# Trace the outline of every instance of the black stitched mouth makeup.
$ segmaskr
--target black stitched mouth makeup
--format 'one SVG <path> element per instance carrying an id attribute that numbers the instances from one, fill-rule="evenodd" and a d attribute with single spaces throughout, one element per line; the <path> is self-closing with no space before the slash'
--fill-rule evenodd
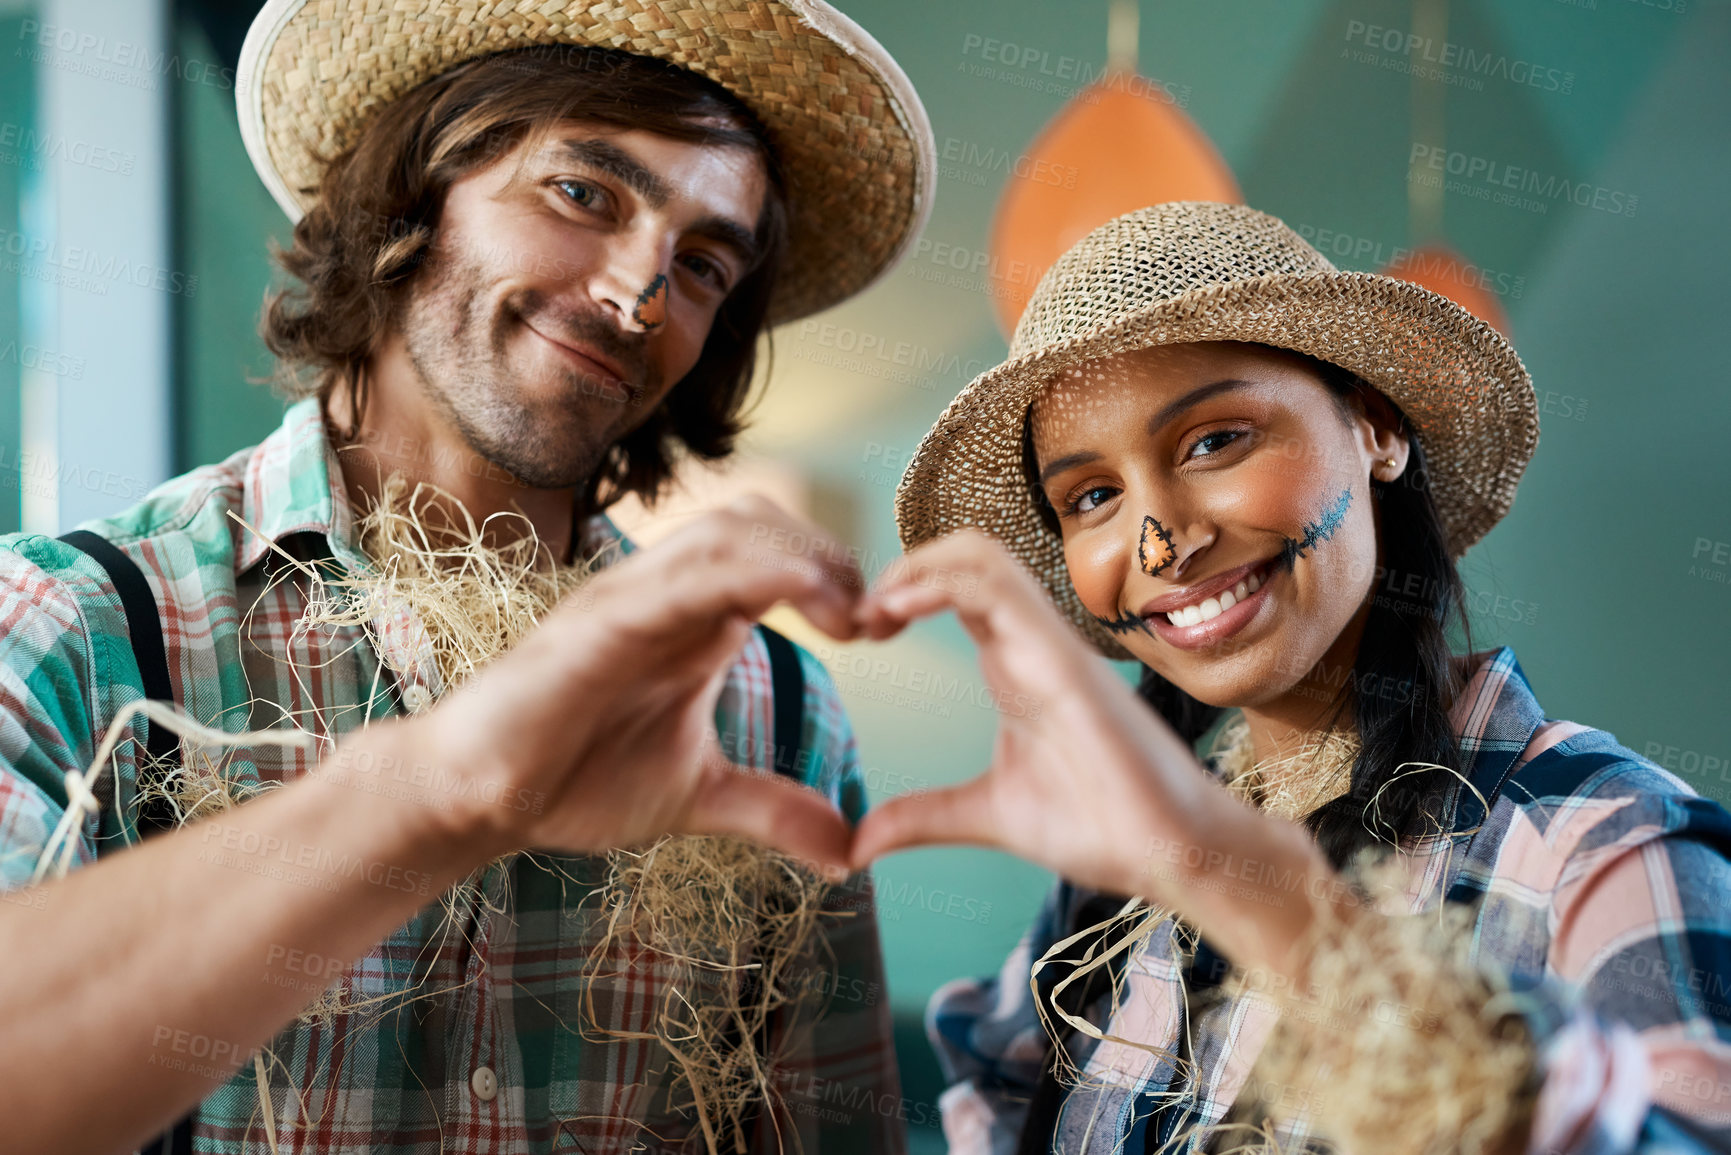
<path id="1" fill-rule="evenodd" d="M 664 274 L 657 274 L 638 296 L 632 310 L 632 319 L 646 329 L 656 328 L 665 321 L 665 292 L 667 285 L 667 280 Z"/>
<path id="2" fill-rule="evenodd" d="M 1153 517 L 1144 515 L 1138 546 L 1138 558 L 1141 570 L 1150 576 L 1156 576 L 1170 566 L 1177 556 L 1170 532 Z"/>
<path id="3" fill-rule="evenodd" d="M 1307 556 L 1307 551 L 1312 549 L 1319 543 L 1330 539 L 1343 521 L 1352 500 L 1352 493 L 1350 487 L 1342 490 L 1329 509 L 1325 510 L 1316 521 L 1305 523 L 1302 541 L 1286 537 L 1278 563 L 1290 573 L 1297 558 Z"/>
<path id="4" fill-rule="evenodd" d="M 1124 610 L 1117 619 L 1109 619 L 1096 614 L 1092 615 L 1099 624 L 1113 634 L 1117 636 L 1139 631 L 1152 637 L 1152 632 L 1145 619 Z"/>

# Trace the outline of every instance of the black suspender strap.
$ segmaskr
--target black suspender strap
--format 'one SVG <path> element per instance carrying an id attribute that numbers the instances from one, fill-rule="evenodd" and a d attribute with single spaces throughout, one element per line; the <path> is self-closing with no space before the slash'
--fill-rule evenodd
<path id="1" fill-rule="evenodd" d="M 776 773 L 799 780 L 799 758 L 804 716 L 804 680 L 795 646 L 786 637 L 759 623 L 758 629 L 766 645 L 771 669 L 773 709 L 773 767 Z"/>
<path id="2" fill-rule="evenodd" d="M 773 745 L 771 764 L 776 774 L 800 782 L 801 744 L 804 716 L 804 678 L 797 651 L 790 640 L 760 623 L 757 628 L 765 644 L 770 665 L 772 697 Z M 743 1111 L 740 1120 L 740 1132 L 754 1151 L 770 1150 L 769 1136 L 760 1136 L 762 1100 L 754 1100 Z M 780 1023 L 780 1011 L 771 1011 L 757 1033 L 757 1048 L 760 1056 L 767 1053 L 773 1029 Z M 742 981 L 741 1000 L 750 1006 L 757 998 L 757 971 L 751 971 Z M 729 1023 L 730 1033 L 737 1028 Z"/>
<path id="3" fill-rule="evenodd" d="M 108 540 L 90 531 L 74 530 L 58 539 L 89 556 L 104 570 L 121 600 L 131 645 L 146 698 L 171 703 L 175 701 L 167 660 L 158 605 L 140 568 Z M 192 1155 L 192 1128 L 196 1107 L 170 1129 L 140 1149 L 141 1155 Z M 150 723 L 147 747 L 153 766 L 164 768 L 179 758 L 179 741 L 169 729 Z M 147 836 L 173 827 L 172 810 L 155 799 L 140 812 L 140 833 Z"/>
<path id="4" fill-rule="evenodd" d="M 76 530 L 61 536 L 60 540 L 88 555 L 106 572 L 121 601 L 145 698 L 170 703 L 175 701 L 167 660 L 158 606 L 144 576 L 136 564 L 108 540 L 90 531 Z M 169 729 L 150 723 L 147 750 L 154 765 L 166 765 L 178 759 L 179 742 Z M 161 806 L 145 806 L 140 824 L 152 833 L 173 826 L 172 812 Z"/>

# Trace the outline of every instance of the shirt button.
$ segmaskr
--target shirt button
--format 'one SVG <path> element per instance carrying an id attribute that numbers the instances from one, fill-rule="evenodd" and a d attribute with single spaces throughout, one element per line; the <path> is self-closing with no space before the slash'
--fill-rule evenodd
<path id="1" fill-rule="evenodd" d="M 483 1101 L 491 1101 L 495 1098 L 498 1088 L 498 1080 L 494 1071 L 489 1066 L 480 1066 L 474 1070 L 471 1079 L 471 1087 L 476 1097 Z"/>

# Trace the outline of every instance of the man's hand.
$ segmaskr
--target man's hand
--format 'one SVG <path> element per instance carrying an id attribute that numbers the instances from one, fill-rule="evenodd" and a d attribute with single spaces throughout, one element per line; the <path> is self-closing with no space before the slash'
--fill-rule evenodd
<path id="1" fill-rule="evenodd" d="M 865 582 L 825 533 L 760 498 L 746 498 L 603 570 L 554 611 L 524 642 L 424 716 L 374 728 L 357 743 L 387 742 L 380 755 L 412 760 L 477 784 L 457 810 L 427 816 L 464 845 L 479 840 L 495 853 L 528 845 L 579 854 L 645 843 L 669 832 L 742 834 L 826 866 L 846 865 L 851 831 L 832 804 L 787 780 L 734 767 L 718 748 L 713 720 L 719 689 L 758 617 L 779 601 L 789 601 L 814 623 L 839 639 L 855 636 L 854 608 Z"/>

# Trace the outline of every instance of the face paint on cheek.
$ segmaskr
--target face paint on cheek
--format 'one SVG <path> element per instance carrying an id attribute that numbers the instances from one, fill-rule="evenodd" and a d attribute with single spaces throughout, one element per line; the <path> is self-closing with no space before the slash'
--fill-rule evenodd
<path id="1" fill-rule="evenodd" d="M 1145 620 L 1126 611 L 1116 619 L 1110 619 L 1095 615 L 1091 615 L 1102 626 L 1115 635 L 1122 635 L 1138 631 L 1153 636 Z"/>
<path id="2" fill-rule="evenodd" d="M 657 274 L 654 278 L 638 297 L 632 311 L 633 320 L 646 329 L 657 328 L 665 319 L 665 309 L 667 280 L 664 274 Z"/>
<path id="3" fill-rule="evenodd" d="M 1285 539 L 1278 564 L 1289 572 L 1293 569 L 1296 558 L 1302 557 L 1319 542 L 1328 540 L 1343 521 L 1352 500 L 1351 488 L 1343 488 L 1332 505 L 1316 521 L 1305 523 L 1303 540 L 1296 540 L 1289 537 Z"/>
<path id="4" fill-rule="evenodd" d="M 1138 547 L 1138 558 L 1142 571 L 1151 576 L 1156 576 L 1175 561 L 1176 553 L 1170 532 L 1152 516 L 1145 516 L 1142 525 Z"/>

